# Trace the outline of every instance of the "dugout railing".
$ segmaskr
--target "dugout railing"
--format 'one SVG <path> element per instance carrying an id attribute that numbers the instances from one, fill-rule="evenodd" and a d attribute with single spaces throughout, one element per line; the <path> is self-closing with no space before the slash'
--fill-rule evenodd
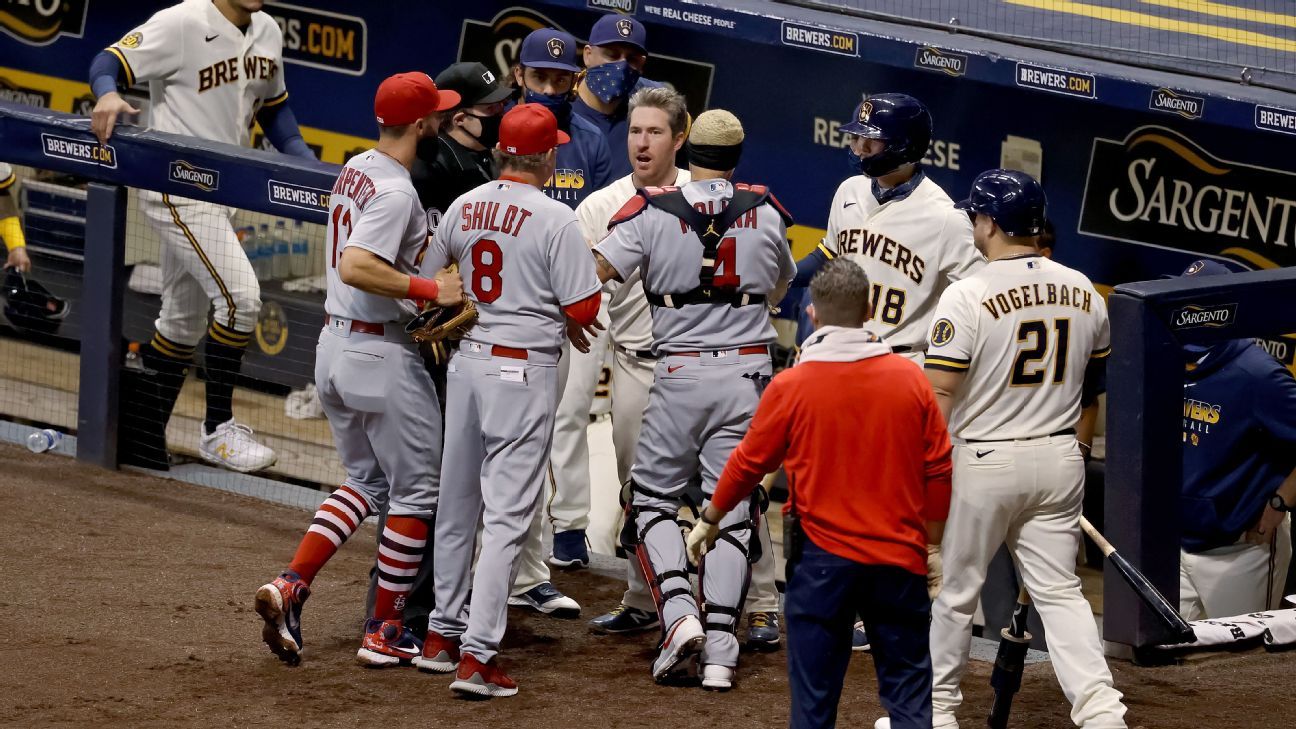
<path id="1" fill-rule="evenodd" d="M 47 278 L 56 294 L 73 299 L 75 322 L 54 345 L 79 353 L 76 411 L 77 459 L 114 469 L 119 461 L 117 438 L 122 408 L 139 405 L 120 402 L 121 375 L 131 341 L 147 341 L 160 300 L 128 292 L 126 260 L 130 188 L 201 200 L 238 209 L 239 215 L 311 223 L 316 236 L 322 238 L 329 193 L 340 167 L 274 153 L 119 125 L 106 146 L 98 145 L 87 118 L 0 101 L 0 162 L 65 176 L 72 184 L 30 183 L 23 196 L 30 203 L 35 190 L 45 197 L 71 199 L 77 214 L 23 210 L 37 279 Z M 323 295 L 295 295 L 279 282 L 262 280 L 262 318 L 244 364 L 241 388 L 254 395 L 261 389 L 279 396 L 313 381 L 314 346 L 323 312 Z M 334 475 L 321 467 L 318 474 L 276 473 L 290 481 L 329 484 Z M 61 224 L 63 251 L 39 230 L 50 219 Z M 0 344 L 14 351 L 25 342 L 5 337 Z M 48 422 L 27 413 L 25 419 L 33 423 Z M 312 454 L 298 454 L 298 461 L 310 462 Z M 321 420 L 313 429 L 328 433 Z M 239 397 L 236 393 L 235 415 L 239 416 Z M 74 239 L 83 231 L 84 244 Z"/>
<path id="2" fill-rule="evenodd" d="M 1184 362 L 1181 345 L 1254 337 L 1269 337 L 1296 330 L 1296 270 L 1285 268 L 1225 275 L 1169 279 L 1118 285 L 1109 299 L 1113 349 L 1108 366 L 1105 523 L 1109 540 L 1176 607 L 1179 596 L 1180 499 L 1184 428 Z M 1136 660 L 1143 654 L 1139 649 L 1158 644 L 1170 637 L 1151 611 L 1113 570 L 1104 572 L 1104 640 L 1133 648 Z"/>

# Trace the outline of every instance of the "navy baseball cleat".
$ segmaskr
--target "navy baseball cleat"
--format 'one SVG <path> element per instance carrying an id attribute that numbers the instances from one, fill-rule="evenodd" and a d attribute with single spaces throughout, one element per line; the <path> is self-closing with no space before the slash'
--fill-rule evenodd
<path id="1" fill-rule="evenodd" d="M 623 604 L 619 604 L 609 612 L 590 621 L 589 625 L 591 632 L 598 634 L 629 634 L 641 632 L 656 628 L 660 625 L 657 613 L 638 609 Z"/>
<path id="2" fill-rule="evenodd" d="M 863 621 L 855 622 L 852 633 L 852 651 L 862 652 L 866 652 L 870 650 L 870 642 L 865 629 Z"/>
<path id="3" fill-rule="evenodd" d="M 579 569 L 589 566 L 590 559 L 586 543 L 586 532 L 582 529 L 554 532 L 552 555 L 548 558 L 549 565 L 562 569 Z"/>
<path id="4" fill-rule="evenodd" d="M 255 594 L 255 609 L 265 622 L 262 635 L 264 642 L 280 660 L 290 665 L 299 664 L 303 644 L 300 625 L 301 608 L 310 593 L 309 588 L 294 571 L 286 571 L 271 582 L 260 587 Z"/>
<path id="5" fill-rule="evenodd" d="M 398 620 L 382 620 L 375 618 L 370 618 L 366 621 L 364 637 L 356 658 L 361 665 L 378 668 L 412 663 L 422 655 L 423 646 L 421 640 Z"/>
<path id="6" fill-rule="evenodd" d="M 780 626 L 777 612 L 754 612 L 747 615 L 748 625 L 746 645 L 749 649 L 760 651 L 773 651 L 778 649 L 780 645 Z"/>
<path id="7" fill-rule="evenodd" d="M 579 618 L 581 609 L 579 604 L 573 599 L 564 595 L 550 582 L 544 582 L 521 594 L 510 596 L 508 602 L 510 606 L 529 608 L 538 612 L 558 618 L 569 619 Z"/>

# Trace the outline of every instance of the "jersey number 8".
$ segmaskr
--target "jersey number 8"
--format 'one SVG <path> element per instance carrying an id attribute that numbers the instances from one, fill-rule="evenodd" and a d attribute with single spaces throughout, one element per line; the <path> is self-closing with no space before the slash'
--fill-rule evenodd
<path id="1" fill-rule="evenodd" d="M 1048 354 L 1049 342 L 1049 324 L 1043 320 L 1026 320 L 1018 326 L 1017 341 L 1021 346 L 1015 359 L 1010 382 L 1010 386 L 1037 386 L 1044 383 L 1047 367 L 1043 364 Z M 1062 384 L 1066 377 L 1070 319 L 1064 318 L 1055 318 L 1052 323 L 1056 345 L 1054 352 L 1051 384 Z"/>
<path id="2" fill-rule="evenodd" d="M 472 271 L 470 287 L 478 303 L 490 304 L 501 296 L 503 257 L 502 251 L 497 242 L 490 239 L 481 239 L 472 248 Z"/>

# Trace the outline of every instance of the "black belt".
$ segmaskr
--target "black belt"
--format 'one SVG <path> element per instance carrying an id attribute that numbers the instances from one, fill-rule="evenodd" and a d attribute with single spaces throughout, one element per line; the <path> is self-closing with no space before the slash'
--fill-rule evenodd
<path id="1" fill-rule="evenodd" d="M 1067 428 L 1056 432 L 1051 433 L 1046 436 L 1035 436 L 1022 438 L 981 440 L 977 439 L 962 439 L 966 443 L 985 443 L 1008 442 L 1030 440 L 1046 437 L 1053 437 L 1069 435 L 1076 435 L 1076 428 Z"/>
<path id="2" fill-rule="evenodd" d="M 913 351 L 913 347 L 906 345 L 899 345 L 897 346 L 891 346 L 891 353 L 901 354 L 906 353 Z"/>
<path id="3" fill-rule="evenodd" d="M 618 344 L 616 345 L 616 349 L 625 354 L 643 359 L 657 360 L 657 356 L 653 354 L 651 350 L 641 350 L 629 349 Z"/>

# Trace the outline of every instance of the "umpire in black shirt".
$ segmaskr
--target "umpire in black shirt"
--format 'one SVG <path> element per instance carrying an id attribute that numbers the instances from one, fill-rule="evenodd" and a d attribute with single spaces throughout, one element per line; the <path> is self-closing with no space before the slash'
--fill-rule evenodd
<path id="1" fill-rule="evenodd" d="M 438 137 L 420 141 L 411 174 L 422 205 L 428 211 L 430 224 L 434 225 L 453 200 L 467 191 L 496 178 L 497 174 L 491 153 L 498 140 L 498 133 L 505 102 L 512 94 L 512 89 L 502 84 L 497 76 L 480 62 L 462 62 L 451 65 L 435 78 L 437 88 L 453 90 L 461 95 L 461 105 L 445 114 Z"/>

